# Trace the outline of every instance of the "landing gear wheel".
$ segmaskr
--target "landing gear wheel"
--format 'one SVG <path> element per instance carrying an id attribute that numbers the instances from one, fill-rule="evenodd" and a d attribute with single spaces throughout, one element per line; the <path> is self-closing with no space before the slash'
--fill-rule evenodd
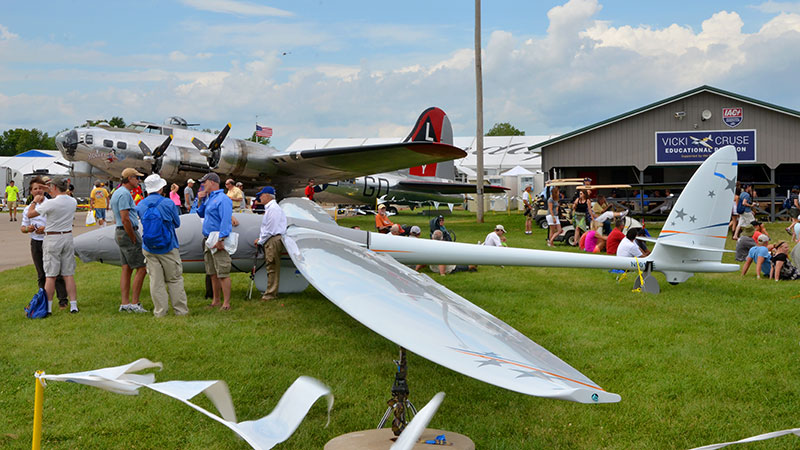
<path id="1" fill-rule="evenodd" d="M 393 206 L 389 206 L 388 208 L 387 206 L 387 212 L 393 214 L 397 214 L 398 212 L 397 208 Z"/>

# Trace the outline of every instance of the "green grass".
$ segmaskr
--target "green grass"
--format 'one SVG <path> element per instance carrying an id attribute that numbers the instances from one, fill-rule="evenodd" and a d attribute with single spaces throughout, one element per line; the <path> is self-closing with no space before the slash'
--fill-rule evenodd
<path id="1" fill-rule="evenodd" d="M 669 286 L 658 273 L 663 292 L 657 296 L 631 293 L 632 277 L 620 283 L 604 270 L 480 267 L 478 272 L 433 278 L 514 327 L 622 399 L 618 404 L 586 405 L 526 396 L 482 383 L 410 354 L 409 380 L 412 401 L 421 408 L 438 390 L 447 395 L 431 426 L 466 434 L 482 449 L 553 448 L 688 448 L 798 426 L 800 385 L 797 381 L 798 328 L 800 283 L 767 281 L 733 274 L 698 274 L 679 286 Z M 227 313 L 205 310 L 203 275 L 185 275 L 191 316 L 155 319 L 150 315 L 117 314 L 119 267 L 79 263 L 77 278 L 81 313 L 73 316 L 58 310 L 47 320 L 27 320 L 21 310 L 35 290 L 35 271 L 30 265 L 1 273 L 0 329 L 7 340 L 0 350 L 0 448 L 30 447 L 35 370 L 64 373 L 123 364 L 142 357 L 165 363 L 156 380 L 224 379 L 229 385 L 239 420 L 256 419 L 270 412 L 286 388 L 300 375 L 314 376 L 332 387 L 336 400 L 328 429 L 324 401 L 318 402 L 293 436 L 280 448 L 293 449 L 321 448 L 329 439 L 348 432 L 374 427 L 385 409 L 393 377 L 396 346 L 349 317 L 312 288 L 268 304 L 245 300 L 249 279 L 242 273 L 233 277 L 233 310 Z M 144 389 L 140 396 L 123 396 L 80 385 L 52 382 L 45 390 L 43 448 L 163 448 L 167 449 L 248 448 L 231 431 L 176 401 Z M 510 246 L 545 248 L 544 230 L 525 237 L 520 214 L 489 213 L 481 226 L 469 213 L 459 212 L 445 221 L 463 243 L 481 241 L 496 222 L 506 225 Z M 785 437 L 746 448 L 796 448 L 800 442 L 794 437 Z M 427 234 L 427 218 L 405 211 L 394 221 L 420 225 Z M 372 217 L 340 219 L 341 225 L 373 229 Z M 774 237 L 786 237 L 779 222 L 768 228 Z M 142 298 L 149 309 L 149 294 L 146 286 Z M 415 332 L 413 324 L 395 324 Z M 559 251 L 576 251 L 559 245 Z"/>

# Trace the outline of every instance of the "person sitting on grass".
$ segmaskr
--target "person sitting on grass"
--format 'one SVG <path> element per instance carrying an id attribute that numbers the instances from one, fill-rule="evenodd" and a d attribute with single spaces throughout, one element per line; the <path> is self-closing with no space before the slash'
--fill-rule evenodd
<path id="1" fill-rule="evenodd" d="M 629 228 L 624 239 L 621 240 L 618 246 L 616 256 L 631 257 L 642 257 L 647 256 L 650 252 L 645 252 L 637 245 L 635 241 L 639 231 L 639 228 Z"/>
<path id="2" fill-rule="evenodd" d="M 789 248 L 788 242 L 784 241 L 780 241 L 774 245 L 774 254 L 771 259 L 772 267 L 772 273 L 771 277 L 776 281 L 783 280 L 796 280 L 800 278 L 800 270 L 797 269 L 788 258 Z"/>
<path id="3" fill-rule="evenodd" d="M 754 260 L 757 266 L 756 275 L 756 279 L 761 279 L 762 273 L 765 277 L 769 277 L 771 272 L 771 256 L 767 245 L 769 241 L 769 237 L 765 235 L 761 235 L 757 241 L 757 245 L 751 248 L 746 259 L 745 263 L 742 268 L 741 276 L 745 276 Z"/>
<path id="4" fill-rule="evenodd" d="M 586 252 L 595 253 L 601 253 L 604 251 L 606 243 L 606 237 L 603 236 L 602 231 L 602 223 L 594 221 L 592 221 L 591 229 L 586 234 L 583 248 Z"/>
<path id="5" fill-rule="evenodd" d="M 376 228 L 379 233 L 383 233 L 385 234 L 390 232 L 391 228 L 394 224 L 388 217 L 385 204 L 379 204 L 378 207 L 378 211 L 375 217 Z"/>
<path id="6" fill-rule="evenodd" d="M 744 262 L 747 258 L 750 249 L 756 245 L 756 242 L 753 237 L 755 230 L 753 226 L 745 226 L 740 231 L 740 238 L 736 241 L 735 254 L 735 260 L 739 262 Z"/>
<path id="7" fill-rule="evenodd" d="M 753 239 L 757 241 L 759 236 L 763 234 L 767 235 L 769 238 L 769 235 L 763 223 L 757 220 L 750 222 L 754 229 Z"/>
<path id="8" fill-rule="evenodd" d="M 621 241 L 625 239 L 625 235 L 622 231 L 624 227 L 625 221 L 622 217 L 615 220 L 615 227 L 608 236 L 606 242 L 606 253 L 609 255 L 616 255 L 618 247 Z"/>

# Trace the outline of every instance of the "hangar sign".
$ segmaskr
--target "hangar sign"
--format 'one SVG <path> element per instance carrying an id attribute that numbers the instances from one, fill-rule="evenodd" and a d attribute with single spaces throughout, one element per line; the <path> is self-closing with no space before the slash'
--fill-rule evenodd
<path id="1" fill-rule="evenodd" d="M 732 144 L 737 150 L 738 160 L 744 162 L 754 162 L 756 158 L 756 130 L 738 130 L 734 131 L 728 130 L 706 131 L 697 130 L 685 132 L 655 132 L 655 164 L 700 164 L 719 148 Z"/>

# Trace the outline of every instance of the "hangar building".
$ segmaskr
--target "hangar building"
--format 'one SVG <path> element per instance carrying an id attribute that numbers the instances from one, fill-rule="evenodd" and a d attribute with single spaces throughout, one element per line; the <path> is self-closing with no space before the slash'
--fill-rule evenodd
<path id="1" fill-rule="evenodd" d="M 800 184 L 800 112 L 705 85 L 531 146 L 542 153 L 542 169 L 552 178 L 590 177 L 594 184 L 628 184 L 641 186 L 647 192 L 673 184 L 680 185 L 688 181 L 697 166 L 716 149 L 728 144 L 736 145 L 739 155 L 739 182 L 756 185 L 759 201 L 772 200 L 772 217 L 780 208 L 780 202 L 792 186 Z"/>

